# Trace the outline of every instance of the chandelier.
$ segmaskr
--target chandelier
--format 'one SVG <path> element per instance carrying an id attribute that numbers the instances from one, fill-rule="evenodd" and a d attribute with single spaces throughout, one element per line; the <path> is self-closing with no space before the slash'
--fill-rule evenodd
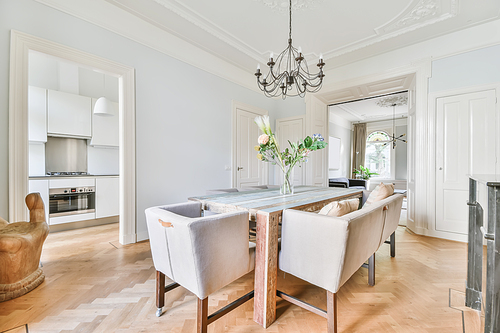
<path id="1" fill-rule="evenodd" d="M 376 102 L 377 105 L 381 107 L 393 107 L 393 111 L 392 126 L 393 132 L 391 137 L 390 135 L 390 142 L 386 143 L 384 146 L 392 142 L 392 148 L 395 149 L 398 141 L 405 143 L 408 142 L 402 138 L 407 134 L 402 134 L 397 137 L 395 135 L 395 107 L 401 105 L 406 105 L 408 98 L 407 94 L 400 94 L 402 95 L 393 96 L 382 99 Z"/>
<path id="2" fill-rule="evenodd" d="M 292 46 L 292 23 L 291 19 L 292 15 L 292 0 L 289 1 L 289 32 L 288 47 L 274 59 L 272 52 L 267 65 L 270 71 L 261 79 L 262 74 L 260 68 L 260 63 L 258 66 L 255 74 L 259 88 L 262 90 L 267 97 L 273 97 L 280 96 L 284 99 L 288 96 L 292 97 L 297 96 L 304 97 L 306 92 L 314 93 L 320 90 L 324 76 L 323 71 L 324 64 L 322 55 L 320 54 L 318 63 L 319 71 L 316 75 L 309 73 L 308 65 L 302 54 L 301 48 L 296 48 Z"/>

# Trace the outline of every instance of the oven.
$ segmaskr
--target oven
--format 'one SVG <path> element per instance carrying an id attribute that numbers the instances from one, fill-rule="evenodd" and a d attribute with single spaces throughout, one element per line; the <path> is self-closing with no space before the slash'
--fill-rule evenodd
<path id="1" fill-rule="evenodd" d="M 95 186 L 87 186 L 83 187 L 76 187 L 54 188 L 49 188 L 49 218 L 73 215 L 91 213 L 95 213 Z"/>

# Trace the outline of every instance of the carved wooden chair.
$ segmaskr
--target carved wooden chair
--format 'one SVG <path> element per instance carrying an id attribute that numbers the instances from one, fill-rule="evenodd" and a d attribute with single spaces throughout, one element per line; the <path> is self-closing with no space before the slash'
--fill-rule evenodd
<path id="1" fill-rule="evenodd" d="M 39 266 L 42 248 L 44 242 L 49 232 L 49 228 L 45 220 L 45 213 L 44 204 L 39 193 L 31 193 L 26 196 L 25 202 L 30 212 L 30 222 L 23 222 L 9 223 L 0 217 L 0 301 L 6 301 L 23 295 L 31 291 L 43 282 L 45 278 L 42 270 Z"/>

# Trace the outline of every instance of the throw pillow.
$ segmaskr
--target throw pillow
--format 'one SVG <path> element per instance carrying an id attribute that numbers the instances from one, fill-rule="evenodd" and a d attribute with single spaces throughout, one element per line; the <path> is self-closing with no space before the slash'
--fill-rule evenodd
<path id="1" fill-rule="evenodd" d="M 349 213 L 358 209 L 359 205 L 359 199 L 349 199 L 351 200 L 335 201 L 323 207 L 318 214 L 336 217 L 339 217 Z"/>
<path id="2" fill-rule="evenodd" d="M 388 197 L 394 193 L 394 184 L 388 184 L 380 183 L 370 194 L 362 208 L 366 207 L 375 202 L 380 201 Z"/>

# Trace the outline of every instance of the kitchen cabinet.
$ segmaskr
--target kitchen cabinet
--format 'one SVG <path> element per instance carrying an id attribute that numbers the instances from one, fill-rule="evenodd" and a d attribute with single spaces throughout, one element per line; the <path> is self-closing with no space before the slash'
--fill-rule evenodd
<path id="1" fill-rule="evenodd" d="M 47 105 L 48 115 L 48 133 L 57 136 L 66 136 L 90 138 L 92 133 L 91 130 L 91 99 L 92 98 L 53 90 L 48 90 L 48 101 Z"/>
<path id="2" fill-rule="evenodd" d="M 38 192 L 39 192 L 43 201 L 45 209 L 45 214 L 46 220 L 45 220 L 49 225 L 49 180 L 47 179 L 30 179 L 29 182 L 29 193 Z"/>
<path id="3" fill-rule="evenodd" d="M 96 218 L 101 218 L 119 215 L 119 177 L 117 176 L 115 177 L 102 177 L 96 178 L 96 206 L 95 208 Z"/>
<path id="4" fill-rule="evenodd" d="M 47 101 L 46 97 L 47 93 L 47 90 L 39 87 L 29 86 L 28 93 L 28 137 L 30 142 L 47 142 L 47 117 Z"/>
<path id="5" fill-rule="evenodd" d="M 96 146 L 119 147 L 119 120 L 118 103 L 112 102 L 113 109 L 111 111 L 112 116 L 106 116 L 92 115 L 92 138 L 89 145 Z M 98 99 L 92 98 L 92 111 L 97 100 Z"/>

